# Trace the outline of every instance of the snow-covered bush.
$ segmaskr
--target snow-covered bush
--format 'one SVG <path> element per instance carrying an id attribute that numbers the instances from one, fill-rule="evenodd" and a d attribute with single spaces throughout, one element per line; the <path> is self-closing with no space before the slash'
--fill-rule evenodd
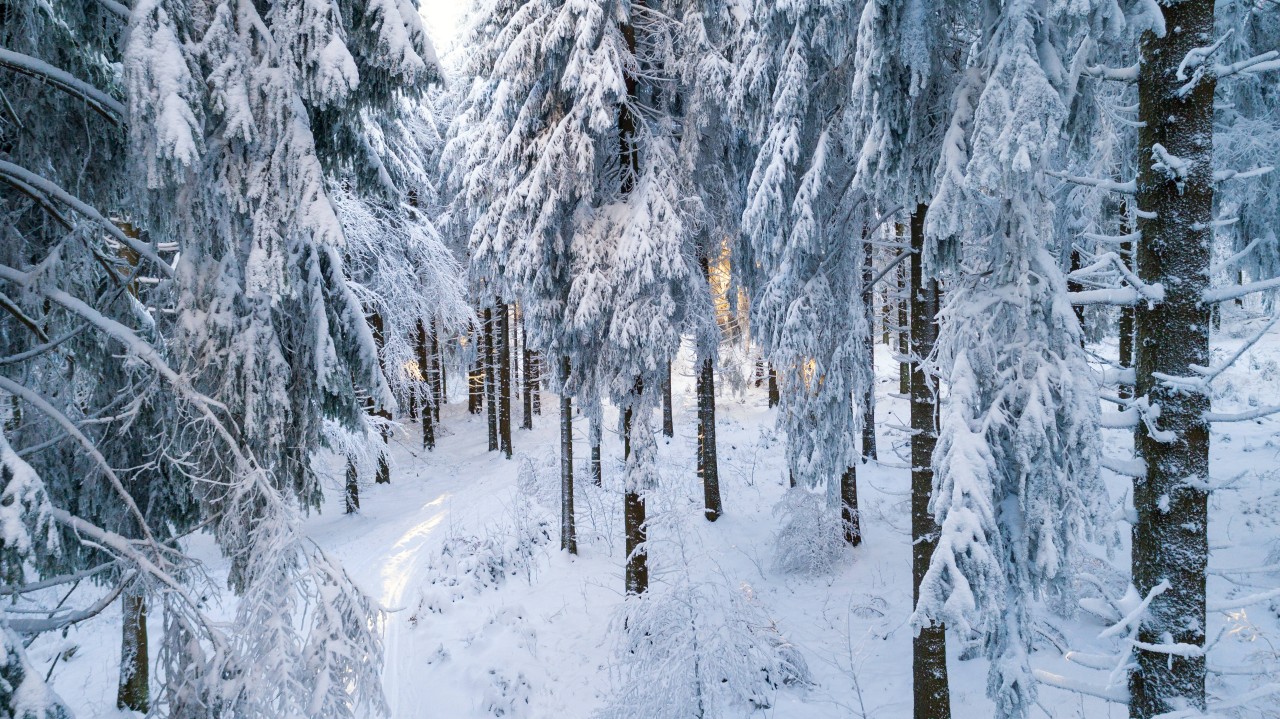
<path id="1" fill-rule="evenodd" d="M 838 564 L 846 549 L 839 512 L 830 507 L 826 495 L 826 489 L 812 490 L 802 487 L 792 487 L 773 510 L 783 521 L 777 537 L 774 564 L 776 569 L 783 572 L 817 575 L 828 573 Z"/>
<path id="2" fill-rule="evenodd" d="M 801 686 L 811 683 L 808 667 L 800 651 L 787 641 L 754 598 L 751 586 L 744 584 L 736 589 L 715 581 L 696 581 L 686 570 L 671 584 L 655 584 L 644 594 L 628 599 L 615 619 L 613 633 L 617 639 L 614 670 L 616 693 L 597 716 L 612 719 L 683 719 L 687 717 L 735 717 L 772 706 L 775 693 L 783 686 Z"/>

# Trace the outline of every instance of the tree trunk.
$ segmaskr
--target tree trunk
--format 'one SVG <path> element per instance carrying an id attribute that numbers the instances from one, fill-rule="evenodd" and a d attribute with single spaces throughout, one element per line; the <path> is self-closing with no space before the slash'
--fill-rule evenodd
<path id="1" fill-rule="evenodd" d="M 483 389 L 484 385 L 483 378 L 483 355 L 482 340 L 473 330 L 472 334 L 476 355 L 476 360 L 468 374 L 468 412 L 473 415 L 480 414 L 483 410 L 484 398 Z"/>
<path id="2" fill-rule="evenodd" d="M 344 508 L 346 514 L 352 514 L 359 510 L 360 505 L 359 494 L 358 475 L 356 467 L 353 462 L 347 461 L 346 472 L 344 498 Z"/>
<path id="3" fill-rule="evenodd" d="M 777 406 L 780 402 L 780 396 L 776 372 L 770 363 L 768 366 L 768 406 L 771 408 Z"/>
<path id="4" fill-rule="evenodd" d="M 597 487 L 602 486 L 602 425 L 601 408 L 595 407 L 589 417 L 589 441 L 591 449 L 591 474 L 593 482 Z"/>
<path id="5" fill-rule="evenodd" d="M 572 444 L 572 400 L 568 390 L 571 367 L 569 356 L 562 357 L 561 378 L 562 382 L 560 403 L 561 419 L 560 423 L 561 431 L 561 549 L 576 555 L 577 549 L 574 515 L 573 457 Z"/>
<path id="6" fill-rule="evenodd" d="M 924 280 L 922 261 L 924 246 L 924 224 L 927 206 L 920 203 L 911 217 L 910 326 L 910 367 L 912 486 L 913 605 L 919 603 L 919 587 L 938 541 L 938 527 L 929 507 L 933 486 L 932 458 L 937 438 L 937 410 L 936 395 L 923 369 L 922 361 L 931 354 L 937 335 L 936 317 L 940 301 L 940 293 L 936 279 Z M 949 719 L 951 715 L 944 629 L 941 625 L 920 629 L 913 642 L 914 719 Z"/>
<path id="7" fill-rule="evenodd" d="M 665 373 L 664 380 L 662 384 L 663 400 L 663 435 L 669 438 L 674 438 L 673 400 L 672 393 L 672 375 L 671 362 L 667 361 L 665 368 Z"/>
<path id="8" fill-rule="evenodd" d="M 145 594 L 136 590 L 129 590 L 122 597 L 122 653 L 117 698 L 117 708 L 145 713 L 149 711 L 149 665 L 147 627 L 147 611 Z"/>
<path id="9" fill-rule="evenodd" d="M 1130 369 L 1134 368 L 1134 339 L 1136 310 L 1134 306 L 1122 306 L 1120 310 L 1118 326 L 1118 362 L 1121 368 Z M 1135 270 L 1135 244 L 1131 241 L 1124 241 L 1120 247 L 1121 259 L 1131 270 Z M 1127 399 L 1133 397 L 1133 386 L 1122 379 L 1118 387 L 1118 396 Z M 1122 234 L 1130 234 L 1133 230 L 1130 222 L 1127 206 L 1122 204 L 1121 212 L 1124 219 L 1122 226 Z"/>
<path id="10" fill-rule="evenodd" d="M 522 345 L 522 359 L 523 371 L 522 396 L 523 402 L 522 429 L 533 430 L 533 395 L 536 383 L 531 352 L 528 345 L 527 331 L 521 314 L 519 324 L 519 332 Z"/>
<path id="11" fill-rule="evenodd" d="M 534 416 L 541 416 L 542 365 L 542 359 L 540 353 L 535 351 L 530 353 L 530 376 L 529 380 L 532 393 L 532 404 Z"/>
<path id="12" fill-rule="evenodd" d="M 874 255 L 869 233 L 863 232 L 863 296 L 866 326 L 866 348 L 870 380 L 860 400 L 860 412 L 862 419 L 861 456 L 863 462 L 877 459 L 875 415 L 875 386 L 876 382 L 874 328 L 875 313 L 874 302 Z"/>
<path id="13" fill-rule="evenodd" d="M 483 312 L 484 356 L 483 362 L 484 372 L 484 388 L 488 435 L 488 451 L 496 451 L 500 450 L 498 427 L 498 393 L 496 384 L 495 349 L 495 336 L 496 328 L 492 308 L 486 307 Z"/>
<path id="14" fill-rule="evenodd" d="M 498 403 L 499 413 L 499 434 L 501 450 L 506 459 L 511 459 L 513 454 L 511 421 L 512 409 L 512 360 L 510 346 L 511 323 L 509 317 L 509 305 L 498 301 L 497 306 L 498 317 L 497 334 L 499 341 L 499 399 Z"/>
<path id="15" fill-rule="evenodd" d="M 431 345 L 430 356 L 431 360 L 430 375 L 432 394 L 431 412 L 434 423 L 439 423 L 441 407 L 447 402 L 447 391 L 445 381 L 445 373 L 441 346 L 439 340 L 439 332 L 435 318 L 431 323 Z"/>
<path id="16" fill-rule="evenodd" d="M 914 286 L 912 276 L 914 263 L 903 262 L 898 265 L 897 280 L 897 298 L 898 314 L 897 337 L 898 353 L 900 357 L 899 366 L 899 393 L 905 397 L 911 394 L 911 386 L 912 369 L 908 359 L 911 353 L 910 346 L 910 329 L 908 311 L 912 301 L 911 293 Z"/>
<path id="17" fill-rule="evenodd" d="M 1083 305 L 1075 305 L 1073 309 L 1075 313 L 1081 330 L 1080 339 L 1080 344 L 1083 348 L 1086 343 L 1086 339 L 1084 331 L 1085 327 L 1085 309 Z M 1070 272 L 1073 273 L 1081 268 L 1081 258 L 1079 249 L 1073 246 L 1070 255 Z M 1080 292 L 1085 289 L 1084 285 L 1072 279 L 1068 279 L 1068 292 Z"/>
<path id="18" fill-rule="evenodd" d="M 383 317 L 378 313 L 371 315 L 370 321 L 377 349 L 380 367 L 385 373 L 385 368 L 382 364 L 382 353 L 385 340 Z M 390 484 L 390 475 L 389 458 L 385 452 L 379 455 L 375 484 Z M 388 420 L 392 419 L 390 412 L 385 408 L 375 410 L 374 414 L 383 419 Z M 384 443 L 389 439 L 386 429 L 381 429 L 380 432 Z"/>
<path id="19" fill-rule="evenodd" d="M 1194 366 L 1210 366 L 1210 311 L 1201 296 L 1209 281 L 1212 240 L 1213 172 L 1213 105 L 1216 81 L 1211 71 L 1197 80 L 1178 79 L 1188 52 L 1211 43 L 1214 36 L 1214 0 L 1186 0 L 1162 6 L 1168 33 L 1162 38 L 1147 30 L 1142 34 L 1138 80 L 1139 114 L 1137 202 L 1140 209 L 1137 269 L 1143 283 L 1164 285 L 1165 299 L 1152 307 L 1141 302 L 1136 309 L 1136 393 L 1160 414 L 1137 425 L 1135 446 L 1148 471 L 1135 482 L 1133 498 L 1136 520 L 1132 527 L 1132 583 L 1143 598 L 1162 583 L 1168 588 L 1153 599 L 1138 630 L 1138 641 L 1148 645 L 1205 647 L 1208 494 L 1203 485 L 1209 474 L 1210 433 L 1205 416 L 1211 405 L 1205 393 L 1169 388 L 1157 376 L 1195 376 Z M 1205 711 L 1206 657 L 1156 651 L 1135 646 L 1136 667 L 1130 674 L 1130 717 L 1145 719 L 1173 711 Z M 1159 438 L 1152 436 L 1149 425 L 1158 425 Z"/>
<path id="20" fill-rule="evenodd" d="M 638 595 L 647 591 L 648 584 L 646 509 L 644 497 L 639 488 L 634 486 L 631 481 L 631 473 L 628 469 L 624 497 L 624 520 L 627 558 L 625 576 L 626 594 L 631 595 Z M 623 425 L 624 459 L 629 460 L 631 449 L 631 435 L 633 407 L 637 404 L 643 391 L 643 383 L 638 378 L 633 394 L 623 412 Z"/>
<path id="21" fill-rule="evenodd" d="M 845 541 L 852 546 L 859 546 L 862 541 L 858 509 L 856 467 L 849 467 L 841 477 L 841 512 Z"/>
<path id="22" fill-rule="evenodd" d="M 435 445 L 435 410 L 433 406 L 436 402 L 435 391 L 432 389 L 422 393 L 422 402 L 418 412 L 421 423 L 423 447 L 429 450 L 433 450 Z M 416 362 L 419 369 L 420 376 L 427 380 L 428 387 L 432 386 L 431 377 L 432 358 L 429 351 L 428 336 L 425 325 L 419 321 L 418 328 L 418 340 L 416 344 L 417 355 Z"/>
<path id="23" fill-rule="evenodd" d="M 723 512 L 719 485 L 715 417 L 715 400 L 714 361 L 710 356 L 703 360 L 697 388 L 698 400 L 698 473 L 704 487 L 704 516 L 709 521 L 715 522 Z"/>

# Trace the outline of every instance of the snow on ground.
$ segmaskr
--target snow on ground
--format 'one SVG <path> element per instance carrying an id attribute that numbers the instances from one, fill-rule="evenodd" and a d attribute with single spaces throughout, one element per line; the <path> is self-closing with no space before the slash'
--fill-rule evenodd
<path id="1" fill-rule="evenodd" d="M 311 536 L 342 562 L 356 581 L 385 606 L 385 694 L 396 719 L 603 716 L 629 676 L 617 653 L 622 605 L 621 448 L 613 416 L 606 421 L 604 487 L 590 486 L 585 419 L 575 421 L 579 557 L 558 551 L 558 404 L 546 396 L 533 431 L 514 430 L 515 459 L 488 452 L 485 416 L 470 416 L 459 398 L 443 410 L 443 433 L 434 452 L 423 451 L 415 425 L 407 425 L 394 441 L 392 484 L 364 487 L 359 515 L 342 515 L 339 493 L 306 526 Z M 703 520 L 694 464 L 696 406 L 689 364 L 675 374 L 676 438 L 659 444 L 664 493 L 651 502 L 653 592 L 669 591 L 686 572 L 708 593 L 731 598 L 762 636 L 787 643 L 808 667 L 809 683 L 776 682 L 768 694 L 725 714 L 781 718 L 870 717 L 892 719 L 911 716 L 909 526 L 905 400 L 897 397 L 897 366 L 886 351 L 878 358 L 879 463 L 858 469 L 864 545 L 846 552 L 837 571 L 815 577 L 779 572 L 772 560 L 781 519 L 773 510 L 784 494 L 783 446 L 761 388 L 721 392 L 717 416 L 724 517 L 713 525 Z M 1220 425 L 1214 435 L 1214 481 L 1225 485 L 1213 498 L 1211 537 L 1217 571 L 1279 562 L 1280 466 L 1275 419 Z M 1249 710 L 1232 710 L 1227 716 L 1280 716 L 1280 701 L 1264 694 L 1280 661 L 1280 599 L 1212 612 L 1211 694 L 1225 701 L 1245 699 Z M 118 609 L 32 646 L 37 666 L 48 667 L 57 654 L 76 649 L 54 667 L 55 686 L 83 719 L 115 718 L 114 689 L 120 645 Z M 1064 660 L 1065 650 L 1088 653 L 1080 661 L 1105 667 L 1121 645 L 1098 637 L 1109 621 L 1083 610 L 1069 621 L 1045 612 L 1035 666 L 1077 682 L 1105 685 L 1109 673 Z M 1215 410 L 1230 411 L 1280 402 L 1280 334 L 1273 334 L 1220 380 Z M 948 636 L 953 712 L 959 719 L 990 716 L 984 660 L 964 658 L 960 638 Z M 1048 717 L 1124 717 L 1123 706 L 1050 687 L 1041 687 L 1041 702 Z M 1121 543 L 1110 555 L 1100 545 L 1086 568 L 1112 598 L 1123 594 L 1128 525 L 1117 524 Z M 1212 576 L 1210 596 L 1217 603 L 1266 591 L 1279 584 L 1275 571 Z M 207 536 L 195 538 L 216 582 L 224 578 L 223 565 Z M 1132 443 L 1125 432 L 1106 432 L 1106 454 L 1121 458 Z M 1214 345 L 1217 357 L 1226 359 L 1250 331 L 1245 327 Z M 1081 583 L 1089 607 L 1103 616 L 1113 611 L 1092 584 Z M 1127 480 L 1110 474 L 1111 493 L 1119 509 Z M 159 636 L 159 616 L 152 615 L 153 636 Z"/>

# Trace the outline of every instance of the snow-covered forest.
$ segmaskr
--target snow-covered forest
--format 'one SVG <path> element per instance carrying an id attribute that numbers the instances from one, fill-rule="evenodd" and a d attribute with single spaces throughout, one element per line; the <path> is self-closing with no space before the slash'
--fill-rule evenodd
<path id="1" fill-rule="evenodd" d="M 0 719 L 467 719 L 471 718 L 1280 719 L 1280 3 L 1276 0 L 0 0 Z"/>

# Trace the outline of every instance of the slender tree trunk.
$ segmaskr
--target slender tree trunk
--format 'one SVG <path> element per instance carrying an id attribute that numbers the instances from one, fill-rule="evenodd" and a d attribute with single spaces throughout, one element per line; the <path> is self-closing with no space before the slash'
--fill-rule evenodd
<path id="1" fill-rule="evenodd" d="M 532 402 L 533 412 L 536 417 L 541 415 L 542 366 L 542 358 L 539 352 L 534 351 L 530 353 L 530 377 L 529 381 L 532 392 Z"/>
<path id="2" fill-rule="evenodd" d="M 672 393 L 672 374 L 671 363 L 669 360 L 665 366 L 665 376 L 662 384 L 663 414 L 663 434 L 669 438 L 674 438 L 673 400 Z"/>
<path id="3" fill-rule="evenodd" d="M 1078 323 L 1081 329 L 1080 342 L 1081 347 L 1085 347 L 1086 341 L 1084 330 L 1085 328 L 1085 309 L 1083 305 L 1075 305 L 1073 309 L 1076 315 Z M 1073 273 L 1081 268 L 1081 256 L 1078 248 L 1072 247 L 1070 258 L 1070 271 Z M 1084 285 L 1074 280 L 1068 279 L 1068 292 L 1079 292 L 1085 289 Z"/>
<path id="4" fill-rule="evenodd" d="M 150 709 L 149 690 L 149 666 L 147 624 L 147 610 L 145 593 L 135 590 L 129 590 L 122 597 L 122 653 L 117 698 L 117 708 L 146 713 Z"/>
<path id="5" fill-rule="evenodd" d="M 912 372 L 911 365 L 907 359 L 910 355 L 910 327 L 908 313 L 909 307 L 912 301 L 910 294 L 913 286 L 912 269 L 913 263 L 903 262 L 898 265 L 897 280 L 897 304 L 898 310 L 897 337 L 898 353 L 900 357 L 899 368 L 899 393 L 905 397 L 911 394 L 911 382 Z"/>
<path id="6" fill-rule="evenodd" d="M 633 486 L 631 473 L 628 469 L 624 498 L 624 518 L 627 558 L 625 575 L 626 593 L 630 595 L 638 595 L 647 591 L 648 583 L 646 509 L 644 497 L 639 487 Z M 639 401 L 644 388 L 642 382 L 638 379 L 632 395 L 623 412 L 623 425 L 624 459 L 629 460 L 631 452 L 631 436 L 633 408 Z"/>
<path id="7" fill-rule="evenodd" d="M 382 366 L 383 358 L 383 347 L 385 342 L 384 323 L 383 318 L 378 312 L 371 316 L 371 324 L 378 353 L 380 367 L 385 373 L 385 366 Z M 391 480 L 390 474 L 389 459 L 385 452 L 379 455 L 375 484 L 388 484 Z M 375 415 L 386 420 L 392 420 L 390 412 L 385 408 L 374 411 Z M 384 443 L 389 439 L 386 429 L 381 429 L 380 432 Z"/>
<path id="8" fill-rule="evenodd" d="M 710 356 L 702 360 L 702 366 L 698 381 L 698 473 L 704 487 L 704 516 L 709 521 L 715 522 L 723 513 L 719 483 L 717 447 L 716 437 L 714 363 Z"/>
<path id="9" fill-rule="evenodd" d="M 874 255 L 869 233 L 864 230 L 863 237 L 863 297 L 866 326 L 866 350 L 870 381 L 860 399 L 860 412 L 862 419 L 861 455 L 863 462 L 877 459 L 875 412 L 875 386 L 876 382 L 874 329 L 875 311 L 873 279 L 874 279 Z M 856 488 L 854 492 L 856 508 Z"/>
<path id="10" fill-rule="evenodd" d="M 1136 393 L 1160 413 L 1137 425 L 1135 445 L 1147 473 L 1135 481 L 1133 498 L 1136 520 L 1132 527 L 1132 583 L 1143 598 L 1159 586 L 1168 587 L 1152 600 L 1138 631 L 1138 641 L 1151 648 L 1134 647 L 1137 663 L 1129 678 L 1131 718 L 1146 719 L 1174 711 L 1205 711 L 1206 656 L 1151 649 L 1171 645 L 1205 647 L 1208 492 L 1210 434 L 1205 415 L 1211 407 L 1206 393 L 1170 388 L 1158 376 L 1196 376 L 1195 366 L 1210 366 L 1210 310 L 1201 297 L 1209 281 L 1212 240 L 1213 178 L 1213 105 L 1216 81 L 1212 71 L 1188 82 L 1180 67 L 1192 50 L 1211 44 L 1214 37 L 1214 0 L 1186 0 L 1162 5 L 1168 33 L 1161 37 L 1148 30 L 1142 34 L 1138 80 L 1139 116 L 1137 202 L 1140 209 L 1137 269 L 1143 283 L 1164 285 L 1164 301 L 1153 306 L 1141 304 L 1136 309 Z"/>
<path id="11" fill-rule="evenodd" d="M 501 449 L 506 459 L 511 459 L 513 454 L 511 418 L 512 412 L 512 354 L 510 348 L 511 323 L 509 317 L 509 305 L 498 301 L 497 306 L 498 317 L 497 330 L 500 345 L 499 350 L 499 433 Z"/>
<path id="12" fill-rule="evenodd" d="M 419 412 L 422 432 L 423 448 L 433 451 L 435 444 L 435 411 L 433 406 L 436 402 L 435 391 L 427 391 L 422 394 L 422 404 Z M 431 383 L 431 372 L 432 360 L 429 352 L 428 337 L 425 325 L 419 321 L 418 328 L 418 336 L 416 345 L 417 355 L 416 361 L 421 376 L 427 380 L 429 387 Z"/>
<path id="13" fill-rule="evenodd" d="M 441 407 L 447 402 L 447 391 L 445 381 L 445 372 L 441 345 L 439 341 L 439 331 L 435 318 L 431 323 L 431 349 L 430 353 L 431 363 L 431 378 L 432 397 L 431 410 L 434 422 L 439 424 Z"/>
<path id="14" fill-rule="evenodd" d="M 561 455 L 561 549 L 577 555 L 575 523 L 572 432 L 572 400 L 568 387 L 571 369 L 569 356 L 562 357 L 561 376 L 562 383 L 560 403 Z"/>
<path id="15" fill-rule="evenodd" d="M 598 487 L 602 486 L 602 423 L 601 410 L 598 406 L 591 411 L 589 418 L 589 440 L 591 448 L 591 474 L 593 483 Z"/>
<path id="16" fill-rule="evenodd" d="M 1118 362 L 1121 368 L 1131 370 L 1134 366 L 1134 341 L 1136 310 L 1134 306 L 1122 306 L 1120 310 L 1118 326 Z M 1135 242 L 1125 240 L 1120 247 L 1121 259 L 1131 270 L 1135 270 Z M 1133 386 L 1122 379 L 1118 388 L 1118 395 L 1122 398 L 1133 398 Z M 1133 230 L 1130 222 L 1127 205 L 1122 205 L 1121 212 L 1124 219 L 1122 234 L 1130 234 Z"/>
<path id="17" fill-rule="evenodd" d="M 499 412 L 495 362 L 496 358 L 495 335 L 496 330 L 492 307 L 486 307 L 483 312 L 484 340 L 484 388 L 488 433 L 488 451 L 496 451 L 500 450 L 498 424 L 498 416 Z"/>
<path id="18" fill-rule="evenodd" d="M 352 514 L 359 510 L 360 506 L 358 476 L 356 467 L 353 462 L 348 461 L 346 467 L 345 487 L 344 496 L 344 508 L 346 514 Z"/>
<path id="19" fill-rule="evenodd" d="M 522 429 L 533 430 L 533 394 L 535 389 L 536 377 L 533 366 L 532 353 L 529 349 L 528 344 L 527 332 L 521 313 L 519 324 L 519 332 L 522 344 L 522 357 L 523 370 L 522 396 L 523 402 Z"/>
<path id="20" fill-rule="evenodd" d="M 483 410 L 484 401 L 483 350 L 483 341 L 473 330 L 472 335 L 477 359 L 468 373 L 468 412 L 473 415 L 480 414 Z"/>
<path id="21" fill-rule="evenodd" d="M 780 402 L 780 394 L 778 384 L 777 374 L 771 363 L 768 366 L 768 406 L 771 408 L 777 406 Z"/>
<path id="22" fill-rule="evenodd" d="M 911 217 L 911 275 L 909 296 L 911 305 L 910 366 L 912 489 L 913 603 L 919 603 L 919 587 L 938 541 L 938 527 L 929 506 L 933 482 L 932 458 L 937 438 L 938 411 L 935 392 L 923 369 L 922 361 L 931 354 L 937 336 L 936 317 L 940 301 L 940 293 L 936 279 L 925 280 L 922 263 L 924 244 L 924 224 L 927 206 L 920 203 Z M 944 627 L 932 626 L 920 630 L 913 642 L 914 719 L 949 719 L 951 715 Z"/>

